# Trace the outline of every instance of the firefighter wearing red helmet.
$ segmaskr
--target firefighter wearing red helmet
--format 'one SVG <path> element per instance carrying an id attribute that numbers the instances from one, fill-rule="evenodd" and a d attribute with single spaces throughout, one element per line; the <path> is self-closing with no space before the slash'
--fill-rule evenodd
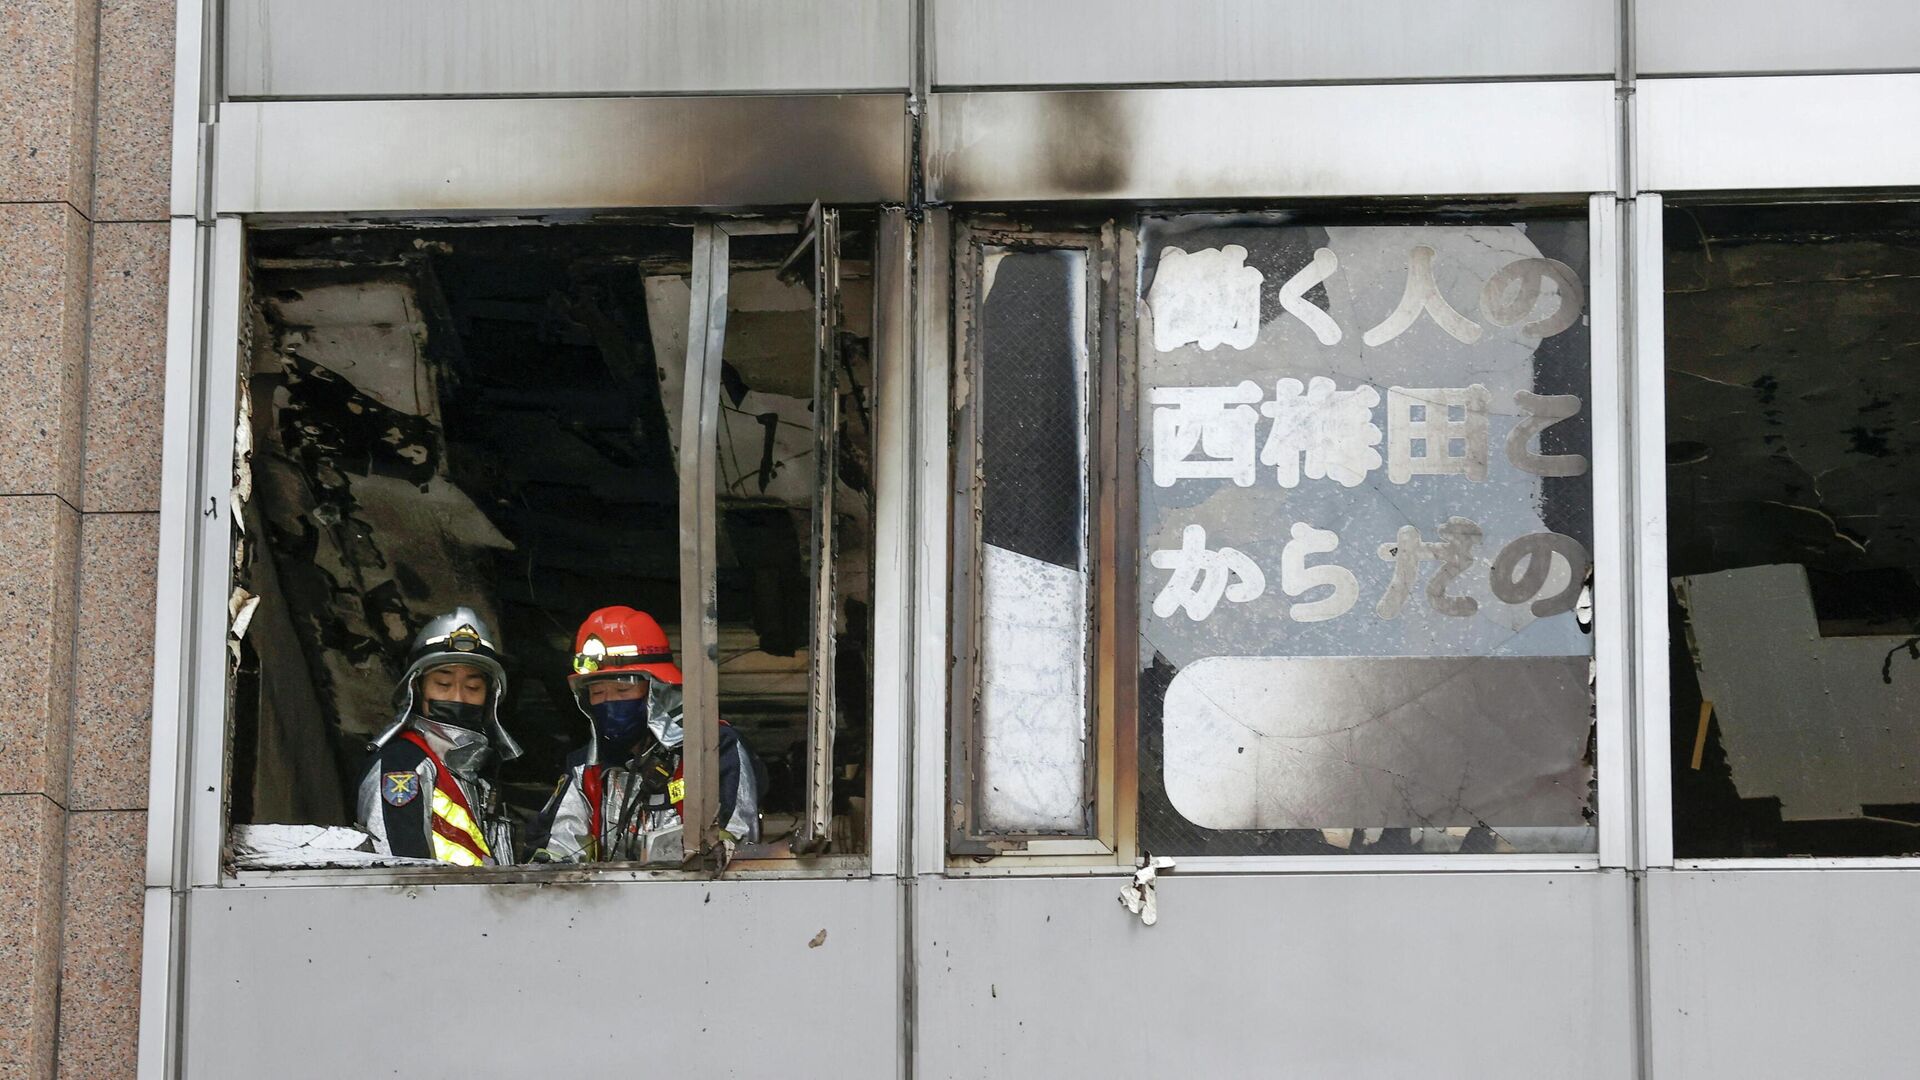
<path id="1" fill-rule="evenodd" d="M 613 606 L 593 612 L 578 629 L 570 687 L 591 728 L 590 742 L 568 757 L 568 770 L 532 829 L 533 861 L 577 862 L 616 861 L 679 863 L 682 857 L 682 676 L 673 659 L 668 637 L 652 617 L 631 607 Z M 718 728 L 720 825 L 736 843 L 759 840 L 759 795 L 762 784 L 757 761 L 736 731 L 722 720 Z"/>

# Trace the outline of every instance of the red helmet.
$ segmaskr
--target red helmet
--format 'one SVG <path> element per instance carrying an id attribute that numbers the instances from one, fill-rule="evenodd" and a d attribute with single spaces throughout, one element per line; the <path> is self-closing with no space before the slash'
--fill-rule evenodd
<path id="1" fill-rule="evenodd" d="M 643 673 L 663 683 L 677 686 L 682 683 L 682 674 L 674 662 L 669 640 L 657 622 L 646 613 L 624 606 L 611 606 L 594 611 L 581 625 L 577 633 L 572 675 L 568 681 L 575 689 L 594 676 Z"/>

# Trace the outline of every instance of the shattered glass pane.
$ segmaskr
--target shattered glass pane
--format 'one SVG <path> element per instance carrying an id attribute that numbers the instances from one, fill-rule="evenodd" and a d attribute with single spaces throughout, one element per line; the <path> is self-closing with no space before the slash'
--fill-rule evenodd
<path id="1" fill-rule="evenodd" d="M 1666 360 L 1670 606 L 1670 682 L 1675 854 L 1681 857 L 1884 856 L 1920 852 L 1920 615 L 1920 493 L 1909 473 L 1920 444 L 1920 402 L 1911 373 L 1920 329 L 1920 207 L 1890 204 L 1693 207 L 1668 211 L 1665 222 Z"/>
<path id="2" fill-rule="evenodd" d="M 980 831 L 1004 834 L 1084 834 L 1090 826 L 1088 803 L 1086 486 L 1088 442 L 1084 251 L 987 251 L 978 330 L 983 487 L 981 521 L 979 693 L 976 733 L 976 824 Z"/>
<path id="3" fill-rule="evenodd" d="M 1591 595 L 1590 350 L 1585 304 L 1586 220 L 1464 221 L 1187 215 L 1149 220 L 1142 230 L 1140 416 L 1141 845 L 1156 854 L 1233 854 L 1594 851 L 1592 641 L 1581 600 Z"/>

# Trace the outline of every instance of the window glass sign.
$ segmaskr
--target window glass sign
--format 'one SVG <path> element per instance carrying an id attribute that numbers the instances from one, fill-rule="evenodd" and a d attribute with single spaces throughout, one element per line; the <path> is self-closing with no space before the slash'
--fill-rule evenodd
<path id="1" fill-rule="evenodd" d="M 1143 229 L 1139 350 L 1141 830 L 1146 849 L 1165 854 L 1593 851 L 1590 363 L 1585 219 L 1439 224 L 1376 219 L 1345 226 L 1266 216 L 1186 215 L 1148 221 Z"/>

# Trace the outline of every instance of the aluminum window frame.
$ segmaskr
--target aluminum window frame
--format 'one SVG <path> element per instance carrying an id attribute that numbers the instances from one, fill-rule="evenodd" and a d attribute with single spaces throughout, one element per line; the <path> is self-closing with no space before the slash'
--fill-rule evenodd
<path id="1" fill-rule="evenodd" d="M 1525 208 L 1557 207 L 1585 215 L 1589 233 L 1588 315 L 1591 325 L 1589 400 L 1593 462 L 1594 680 L 1596 847 L 1592 852 L 1346 856 L 1199 856 L 1179 859 L 1184 870 L 1211 873 L 1535 872 L 1619 869 L 1640 865 L 1636 835 L 1643 809 L 1632 772 L 1636 726 L 1634 592 L 1629 562 L 1633 526 L 1627 512 L 1635 492 L 1627 422 L 1630 406 L 1628 372 L 1623 351 L 1626 219 L 1617 196 L 1610 192 L 1573 199 L 1529 201 Z M 1111 854 L 1030 849 L 1017 855 L 979 855 L 967 849 L 945 849 L 945 872 L 950 875 L 1002 876 L 1130 872 L 1136 860 L 1138 760 L 1137 678 L 1119 678 L 1116 712 L 1115 806 L 1117 843 Z M 1109 337 L 1125 349 L 1107 377 L 1124 389 L 1113 411 L 1128 431 L 1137 426 L 1138 350 L 1131 299 L 1137 300 L 1137 234 L 1141 215 L 1174 212 L 1178 206 L 1131 204 L 1112 211 L 1123 274 L 1116 274 L 1116 325 Z M 946 459 L 921 459 L 921 482 L 955 494 L 945 539 L 959 558 L 960 521 L 968 512 L 958 498 L 957 464 L 950 475 Z M 950 285 L 944 328 L 955 350 L 947 364 L 950 383 L 967 361 L 960 335 L 961 291 Z M 933 744 L 950 749 L 958 743 L 957 722 L 965 713 L 963 687 L 957 681 L 941 704 L 946 724 Z M 951 665 L 960 648 L 950 641 L 966 612 L 957 594 L 938 638 L 943 662 Z M 955 224 L 951 242 L 922 253 L 922 264 L 939 257 L 955 267 L 967 226 Z M 1133 536 L 1138 496 L 1120 493 L 1118 535 Z M 1125 553 L 1096 548 L 1108 568 L 1138 566 L 1131 540 Z M 954 839 L 951 803 L 921 836 Z M 1448 203 L 1494 216 L 1514 204 Z M 1117 470 L 1103 482 L 1136 484 L 1132 470 Z M 1138 584 L 1134 581 L 1125 616 L 1137 616 Z M 938 349 L 922 348 L 922 363 L 947 359 Z M 1119 460 L 1138 458 L 1130 437 Z M 1356 199 L 1349 204 L 1361 212 L 1376 200 Z M 953 774 L 944 767 L 938 778 L 944 791 Z M 1257 209 L 1286 209 L 1278 199 Z M 930 782 L 933 770 L 922 768 L 920 783 Z M 921 740 L 932 738 L 923 716 Z M 922 409 L 936 403 L 923 393 Z M 957 437 L 951 453 L 961 460 Z"/>
<path id="2" fill-rule="evenodd" d="M 1635 736 L 1641 865 L 1648 869 L 1711 871 L 1763 871 L 1920 869 L 1920 854 L 1883 856 L 1821 856 L 1789 854 L 1770 856 L 1683 857 L 1675 853 L 1675 807 L 1672 788 L 1670 632 L 1666 615 L 1668 603 L 1668 486 L 1666 480 L 1666 354 L 1664 213 L 1671 193 L 1678 205 L 1709 205 L 1920 201 L 1920 188 L 1854 188 L 1839 185 L 1817 189 L 1748 187 L 1733 191 L 1639 192 L 1633 202 L 1631 229 L 1634 260 L 1630 285 L 1634 317 L 1631 377 L 1636 564 L 1636 622 L 1632 644 L 1638 659 Z M 1860 148 L 1852 158 L 1833 165 L 1835 180 L 1877 158 L 1874 148 Z M 1920 89 L 1920 75 L 1910 84 Z"/>
<path id="3" fill-rule="evenodd" d="M 951 248 L 941 256 L 954 273 L 944 320 L 953 339 L 954 361 L 950 377 L 951 411 L 944 421 L 952 451 L 951 472 L 941 490 L 950 493 L 947 664 L 951 674 L 947 698 L 945 839 L 948 858 L 975 865 L 1038 859 L 1111 865 L 1131 860 L 1130 845 L 1123 845 L 1119 766 L 1128 635 L 1115 616 L 1130 606 L 1121 594 L 1131 588 L 1131 575 L 1111 557 L 1131 522 L 1120 483 L 1131 413 L 1121 405 L 1119 365 L 1125 362 L 1120 340 L 1119 289 L 1133 278 L 1113 222 L 1050 220 L 972 213 L 953 226 Z M 978 704 L 983 543 L 976 527 L 985 490 L 981 466 L 983 419 L 975 389 L 981 384 L 984 259 L 995 251 L 1077 251 L 1083 256 L 1081 327 L 1087 366 L 1082 387 L 1082 494 L 1085 517 L 1081 540 L 1086 566 L 1084 673 L 1087 795 L 1091 806 L 1086 834 L 996 833 L 978 828 L 980 794 L 971 764 L 981 741 Z"/>
<path id="4" fill-rule="evenodd" d="M 165 434 L 147 867 L 149 927 L 175 923 L 164 949 L 149 939 L 148 978 L 172 980 L 180 977 L 182 904 L 187 890 L 200 888 L 335 887 L 667 880 L 864 878 L 890 872 L 899 843 L 881 844 L 879 807 L 897 803 L 902 789 L 900 756 L 881 753 L 881 731 L 899 724 L 875 712 L 871 735 L 868 846 L 864 853 L 735 859 L 721 868 L 651 868 L 632 863 L 553 866 L 230 869 L 226 866 L 232 721 L 227 647 L 233 551 L 232 473 L 247 318 L 248 236 L 254 229 L 325 226 L 336 218 L 220 215 L 205 223 L 175 218 L 172 235 Z M 907 404 L 896 390 L 904 363 L 906 310 L 897 301 L 908 281 L 902 211 L 875 207 L 891 246 L 877 244 L 873 264 L 876 460 L 883 458 L 880 430 L 901 438 L 901 419 L 881 412 Z M 702 215 L 697 224 L 724 236 L 800 232 L 801 214 L 776 217 Z M 875 532 L 900 519 L 907 496 L 898 470 L 875 471 Z M 904 580 L 874 575 L 875 616 L 901 605 Z M 688 750 L 688 802 L 695 802 L 701 782 L 717 807 L 717 757 L 703 782 Z M 500 214 L 471 223 L 477 228 L 525 225 L 527 216 Z M 716 404 L 721 337 L 711 341 Z M 713 556 L 713 506 L 708 507 L 707 559 Z M 693 683 L 696 653 L 685 651 L 686 674 Z M 683 545 L 681 574 L 699 556 Z M 692 371 L 696 344 L 690 333 L 688 365 Z M 717 294 L 724 331 L 725 288 Z M 359 219 L 338 219 L 340 225 L 365 227 Z M 169 894 L 168 912 L 154 907 Z"/>

